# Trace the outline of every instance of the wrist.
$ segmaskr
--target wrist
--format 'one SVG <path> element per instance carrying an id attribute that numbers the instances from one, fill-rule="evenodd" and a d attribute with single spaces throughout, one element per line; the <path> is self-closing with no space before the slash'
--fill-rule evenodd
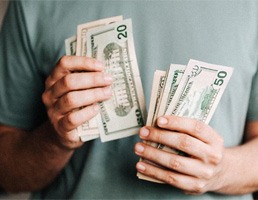
<path id="1" fill-rule="evenodd" d="M 42 135 L 42 137 L 49 137 L 49 139 L 45 141 L 52 143 L 47 145 L 52 146 L 51 148 L 52 152 L 55 148 L 56 151 L 73 152 L 76 148 L 78 148 L 83 145 L 83 141 L 82 143 L 78 138 L 78 141 L 74 142 L 72 141 L 74 140 L 68 140 L 64 137 L 60 136 L 61 135 L 57 133 L 52 124 L 48 121 L 44 123 L 40 129 L 43 129 L 45 134 Z M 41 132 L 40 130 L 39 132 Z"/>
<path id="2" fill-rule="evenodd" d="M 231 195 L 241 195 L 251 192 L 247 188 L 245 183 L 245 178 L 243 170 L 246 167 L 243 160 L 239 155 L 241 147 L 242 146 L 238 146 L 238 147 L 229 148 L 225 148 L 223 158 L 221 163 L 219 172 L 214 183 L 212 191 L 217 193 Z"/>

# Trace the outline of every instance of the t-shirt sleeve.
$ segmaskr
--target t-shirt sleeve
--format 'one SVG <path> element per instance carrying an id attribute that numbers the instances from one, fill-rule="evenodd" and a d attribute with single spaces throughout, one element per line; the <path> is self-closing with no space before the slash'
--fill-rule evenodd
<path id="1" fill-rule="evenodd" d="M 247 120 L 258 120 L 258 68 L 255 75 L 254 74 L 254 78 L 253 80 L 251 93 L 249 102 L 249 106 L 248 111 Z"/>
<path id="2" fill-rule="evenodd" d="M 44 120 L 46 119 L 46 114 L 45 109 L 41 100 L 41 95 L 44 89 L 44 78 L 38 69 L 39 65 L 36 58 L 32 47 L 31 46 L 31 39 L 28 33 L 28 29 L 30 25 L 28 21 L 25 19 L 23 7 L 19 1 L 10 1 L 0 34 L 0 123 L 3 124 L 25 129 L 32 129 Z"/>

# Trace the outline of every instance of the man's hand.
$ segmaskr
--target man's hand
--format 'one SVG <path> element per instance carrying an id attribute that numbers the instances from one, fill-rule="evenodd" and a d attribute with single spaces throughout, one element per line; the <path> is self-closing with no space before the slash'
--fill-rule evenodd
<path id="1" fill-rule="evenodd" d="M 192 119 L 173 116 L 166 116 L 158 118 L 157 122 L 157 127 L 143 127 L 140 131 L 140 138 L 146 141 L 150 141 L 162 144 L 173 149 L 179 150 L 187 154 L 187 156 L 183 156 L 155 148 L 144 143 L 139 143 L 135 145 L 135 150 L 136 154 L 147 160 L 148 160 L 161 166 L 162 168 L 152 165 L 146 162 L 139 162 L 136 166 L 138 171 L 143 174 L 162 181 L 183 190 L 189 194 L 200 194 L 209 191 L 214 191 L 218 189 L 218 175 L 221 171 L 222 167 L 222 162 L 224 150 L 223 139 L 218 133 L 209 126 L 199 121 Z"/>
<path id="2" fill-rule="evenodd" d="M 97 102 L 105 100 L 111 97 L 111 92 L 109 87 L 112 81 L 111 77 L 103 72 L 104 67 L 97 61 L 91 58 L 71 56 L 65 56 L 60 59 L 47 79 L 46 84 L 45 91 L 42 96 L 43 101 L 48 111 L 49 120 L 32 130 L 25 130 L 5 125 L 0 125 L 0 143 L 1 149 L 0 158 L 0 186 L 9 192 L 38 191 L 50 184 L 67 164 L 72 156 L 75 148 L 79 147 L 83 144 L 79 139 L 74 130 L 76 127 L 95 116 L 98 112 Z"/>
<path id="3" fill-rule="evenodd" d="M 76 148 L 83 145 L 74 129 L 85 122 L 91 119 L 99 113 L 99 106 L 95 103 L 106 100 L 112 96 L 110 87 L 112 80 L 111 76 L 103 72 L 104 66 L 98 61 L 91 58 L 74 56 L 64 56 L 59 61 L 48 78 L 45 83 L 45 91 L 42 96 L 43 101 L 47 109 L 49 118 L 59 137 L 62 144 L 63 145 L 68 148 Z"/>

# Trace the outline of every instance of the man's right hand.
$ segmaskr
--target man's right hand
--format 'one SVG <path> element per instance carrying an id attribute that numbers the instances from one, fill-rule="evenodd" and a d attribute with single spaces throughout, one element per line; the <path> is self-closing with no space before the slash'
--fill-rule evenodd
<path id="1" fill-rule="evenodd" d="M 79 147 L 83 144 L 80 139 L 75 130 L 78 126 L 91 119 L 99 113 L 99 107 L 97 103 L 108 99 L 112 96 L 110 85 L 112 84 L 112 76 L 107 74 L 103 73 L 104 67 L 102 63 L 92 58 L 75 56 L 63 56 L 57 63 L 52 72 L 46 80 L 45 85 L 45 90 L 42 96 L 42 100 L 46 107 L 50 121 L 52 124 L 60 139 L 61 144 L 69 149 L 73 149 Z"/>
<path id="2" fill-rule="evenodd" d="M 80 147 L 82 143 L 74 130 L 78 126 L 95 116 L 98 112 L 98 107 L 97 102 L 105 100 L 111 97 L 110 85 L 112 84 L 112 78 L 103 72 L 104 68 L 101 63 L 91 58 L 71 56 L 65 56 L 60 59 L 47 79 L 46 82 L 45 90 L 42 96 L 43 101 L 47 109 L 49 120 L 32 130 L 27 130 L 2 124 L 0 124 L 0 145 L 1 149 L 0 158 L 0 186 L 9 192 L 38 191 L 50 184 L 67 164 L 74 153 L 74 149 Z"/>

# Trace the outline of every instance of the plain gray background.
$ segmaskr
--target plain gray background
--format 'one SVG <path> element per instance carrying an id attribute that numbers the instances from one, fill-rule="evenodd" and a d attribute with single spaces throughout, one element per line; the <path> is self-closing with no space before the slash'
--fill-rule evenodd
<path id="1" fill-rule="evenodd" d="M 24 193 L 20 194 L 11 194 L 7 196 L 0 196 L 0 200 L 5 200 L 3 199 L 7 200 L 22 199 L 28 199 L 29 195 L 29 193 Z M 0 29 L 1 27 L 2 21 L 6 10 L 8 5 L 8 1 L 6 0 L 0 0 Z"/>

